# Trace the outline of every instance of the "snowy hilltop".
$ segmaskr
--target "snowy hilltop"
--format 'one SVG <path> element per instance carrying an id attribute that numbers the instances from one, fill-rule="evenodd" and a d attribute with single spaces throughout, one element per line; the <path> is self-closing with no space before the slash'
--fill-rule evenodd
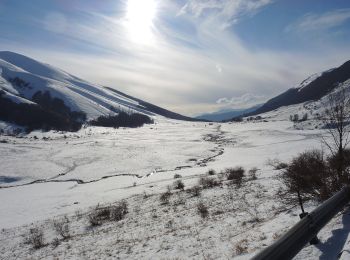
<path id="1" fill-rule="evenodd" d="M 2 97 L 9 99 L 16 104 L 25 104 L 38 105 L 45 108 L 45 102 L 49 104 L 53 112 L 61 112 L 63 108 L 71 113 L 80 113 L 84 114 L 84 119 L 88 120 L 95 119 L 100 116 L 105 116 L 117 114 L 122 111 L 130 114 L 134 113 L 138 113 L 152 117 L 159 116 L 163 116 L 169 118 L 184 120 L 192 120 L 192 119 L 172 112 L 141 100 L 130 96 L 110 87 L 105 87 L 85 81 L 50 65 L 42 63 L 17 53 L 2 51 L 0 54 L 0 89 Z M 56 111 L 53 108 L 60 106 Z"/>

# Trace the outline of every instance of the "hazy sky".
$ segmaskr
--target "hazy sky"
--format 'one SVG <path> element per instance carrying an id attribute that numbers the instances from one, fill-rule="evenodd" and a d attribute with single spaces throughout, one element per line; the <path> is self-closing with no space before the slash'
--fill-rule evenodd
<path id="1" fill-rule="evenodd" d="M 0 0 L 0 49 L 18 52 L 63 69 L 70 73 L 92 82 L 112 87 L 137 97 L 187 115 L 192 115 L 224 108 L 246 107 L 259 103 L 294 86 L 311 74 L 340 65 L 350 58 L 350 0 L 119 0 Z"/>

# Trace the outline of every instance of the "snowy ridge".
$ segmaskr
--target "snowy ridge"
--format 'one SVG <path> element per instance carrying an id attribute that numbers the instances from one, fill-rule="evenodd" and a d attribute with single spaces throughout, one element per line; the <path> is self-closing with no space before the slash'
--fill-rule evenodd
<path id="1" fill-rule="evenodd" d="M 317 118 L 317 115 L 322 114 L 327 107 L 324 106 L 326 105 L 330 95 L 332 95 L 340 91 L 340 87 L 344 88 L 346 93 L 350 94 L 350 79 L 342 83 L 341 83 L 335 88 L 331 92 L 320 99 L 315 101 L 309 101 L 298 104 L 286 106 L 283 106 L 274 110 L 264 113 L 259 115 L 264 119 L 276 121 L 290 121 L 290 117 L 297 114 L 300 120 L 307 113 L 307 120 L 298 122 L 294 124 L 294 128 L 301 130 L 306 129 L 310 130 L 324 127 Z"/>
<path id="2" fill-rule="evenodd" d="M 43 92 L 48 91 L 52 96 L 63 100 L 66 105 L 73 111 L 81 111 L 86 113 L 88 120 L 103 115 L 114 114 L 120 111 L 127 111 L 136 112 L 152 116 L 158 115 L 140 103 L 138 99 L 112 91 L 102 86 L 85 81 L 50 65 L 39 62 L 25 56 L 13 52 L 2 51 L 0 54 L 0 89 L 11 94 L 6 94 L 20 102 L 30 102 L 34 94 L 41 90 Z M 17 79 L 21 80 L 20 84 L 12 82 Z"/>
<path id="3" fill-rule="evenodd" d="M 299 92 L 304 88 L 307 87 L 310 83 L 314 81 L 325 73 L 326 73 L 330 72 L 334 70 L 334 68 L 330 69 L 326 71 L 318 73 L 313 74 L 306 79 L 301 82 L 301 83 L 294 88 L 298 89 L 298 93 Z"/>
<path id="4" fill-rule="evenodd" d="M 320 99 L 328 94 L 341 83 L 342 83 L 350 79 L 350 60 L 344 63 L 340 66 L 311 76 L 305 80 L 296 87 L 290 88 L 278 95 L 274 97 L 269 100 L 259 108 L 253 112 L 246 115 L 255 115 L 268 112 L 279 108 L 285 106 L 300 104 L 306 102 L 311 102 Z"/>
<path id="5" fill-rule="evenodd" d="M 306 79 L 301 82 L 300 84 L 295 87 L 296 89 L 297 87 L 298 91 L 299 93 L 304 87 L 308 86 L 311 82 L 320 77 L 323 73 L 316 73 L 314 74 L 313 74 Z"/>

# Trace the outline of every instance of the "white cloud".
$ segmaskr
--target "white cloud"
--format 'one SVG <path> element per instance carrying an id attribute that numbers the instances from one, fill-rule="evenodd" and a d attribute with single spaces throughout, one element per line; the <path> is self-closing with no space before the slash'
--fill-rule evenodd
<path id="1" fill-rule="evenodd" d="M 223 70 L 221 65 L 220 64 L 216 64 L 216 68 L 219 73 L 222 73 Z"/>
<path id="2" fill-rule="evenodd" d="M 321 31 L 330 29 L 341 25 L 345 22 L 350 19 L 350 9 L 339 9 L 334 11 L 328 12 L 321 14 L 308 13 L 302 17 L 294 23 L 286 27 L 286 32 L 295 31 L 303 32 L 316 31 Z"/>
<path id="3" fill-rule="evenodd" d="M 197 17 L 199 17 L 209 13 L 212 18 L 218 19 L 221 23 L 221 28 L 225 28 L 230 26 L 238 22 L 241 17 L 248 15 L 252 15 L 259 11 L 262 8 L 272 3 L 272 0 L 189 0 L 181 9 L 178 15 L 188 14 L 192 14 Z"/>
<path id="4" fill-rule="evenodd" d="M 216 101 L 216 103 L 226 108 L 248 108 L 262 103 L 266 101 L 266 97 L 262 95 L 255 95 L 250 93 L 246 93 L 241 96 L 237 97 L 227 98 L 228 97 L 221 98 Z"/>

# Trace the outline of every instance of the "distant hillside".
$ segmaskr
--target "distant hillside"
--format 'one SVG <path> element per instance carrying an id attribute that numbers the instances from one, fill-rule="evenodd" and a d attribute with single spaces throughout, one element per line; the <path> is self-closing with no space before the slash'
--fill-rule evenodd
<path id="1" fill-rule="evenodd" d="M 198 120 L 175 113 L 144 101 L 125 94 L 112 88 L 108 88 L 82 80 L 66 72 L 47 64 L 42 63 L 20 54 L 6 51 L 0 51 L 0 86 L 2 111 L 0 120 L 15 123 L 35 129 L 39 128 L 56 129 L 60 130 L 77 129 L 76 124 L 80 125 L 84 122 L 93 120 L 99 117 L 115 116 L 122 112 L 126 112 L 129 114 L 139 114 L 152 117 L 161 116 L 173 119 L 192 121 Z M 71 127 L 64 127 L 65 124 L 73 126 Z"/>
<path id="2" fill-rule="evenodd" d="M 168 110 L 142 100 L 128 95 L 122 92 L 109 87 L 104 87 L 107 89 L 120 95 L 122 95 L 131 99 L 139 103 L 138 107 L 141 109 L 146 109 L 146 110 L 165 117 L 178 120 L 189 121 L 202 121 L 197 118 L 193 118 L 185 116 L 182 115 Z"/>
<path id="3" fill-rule="evenodd" d="M 254 111 L 261 107 L 262 106 L 261 104 L 250 108 L 244 109 L 239 109 L 223 110 L 212 113 L 209 113 L 197 116 L 196 118 L 199 119 L 203 120 L 214 121 L 219 122 L 232 119 L 232 118 L 241 116 L 241 115 L 249 113 Z"/>
<path id="4" fill-rule="evenodd" d="M 271 111 L 280 107 L 285 106 L 296 104 L 308 101 L 317 100 L 321 98 L 338 86 L 339 83 L 343 83 L 350 78 L 350 60 L 345 63 L 337 68 L 332 69 L 319 74 L 315 74 L 310 77 L 302 82 L 298 87 L 289 89 L 283 93 L 267 101 L 263 106 L 252 112 L 245 115 L 245 116 L 254 115 Z"/>

